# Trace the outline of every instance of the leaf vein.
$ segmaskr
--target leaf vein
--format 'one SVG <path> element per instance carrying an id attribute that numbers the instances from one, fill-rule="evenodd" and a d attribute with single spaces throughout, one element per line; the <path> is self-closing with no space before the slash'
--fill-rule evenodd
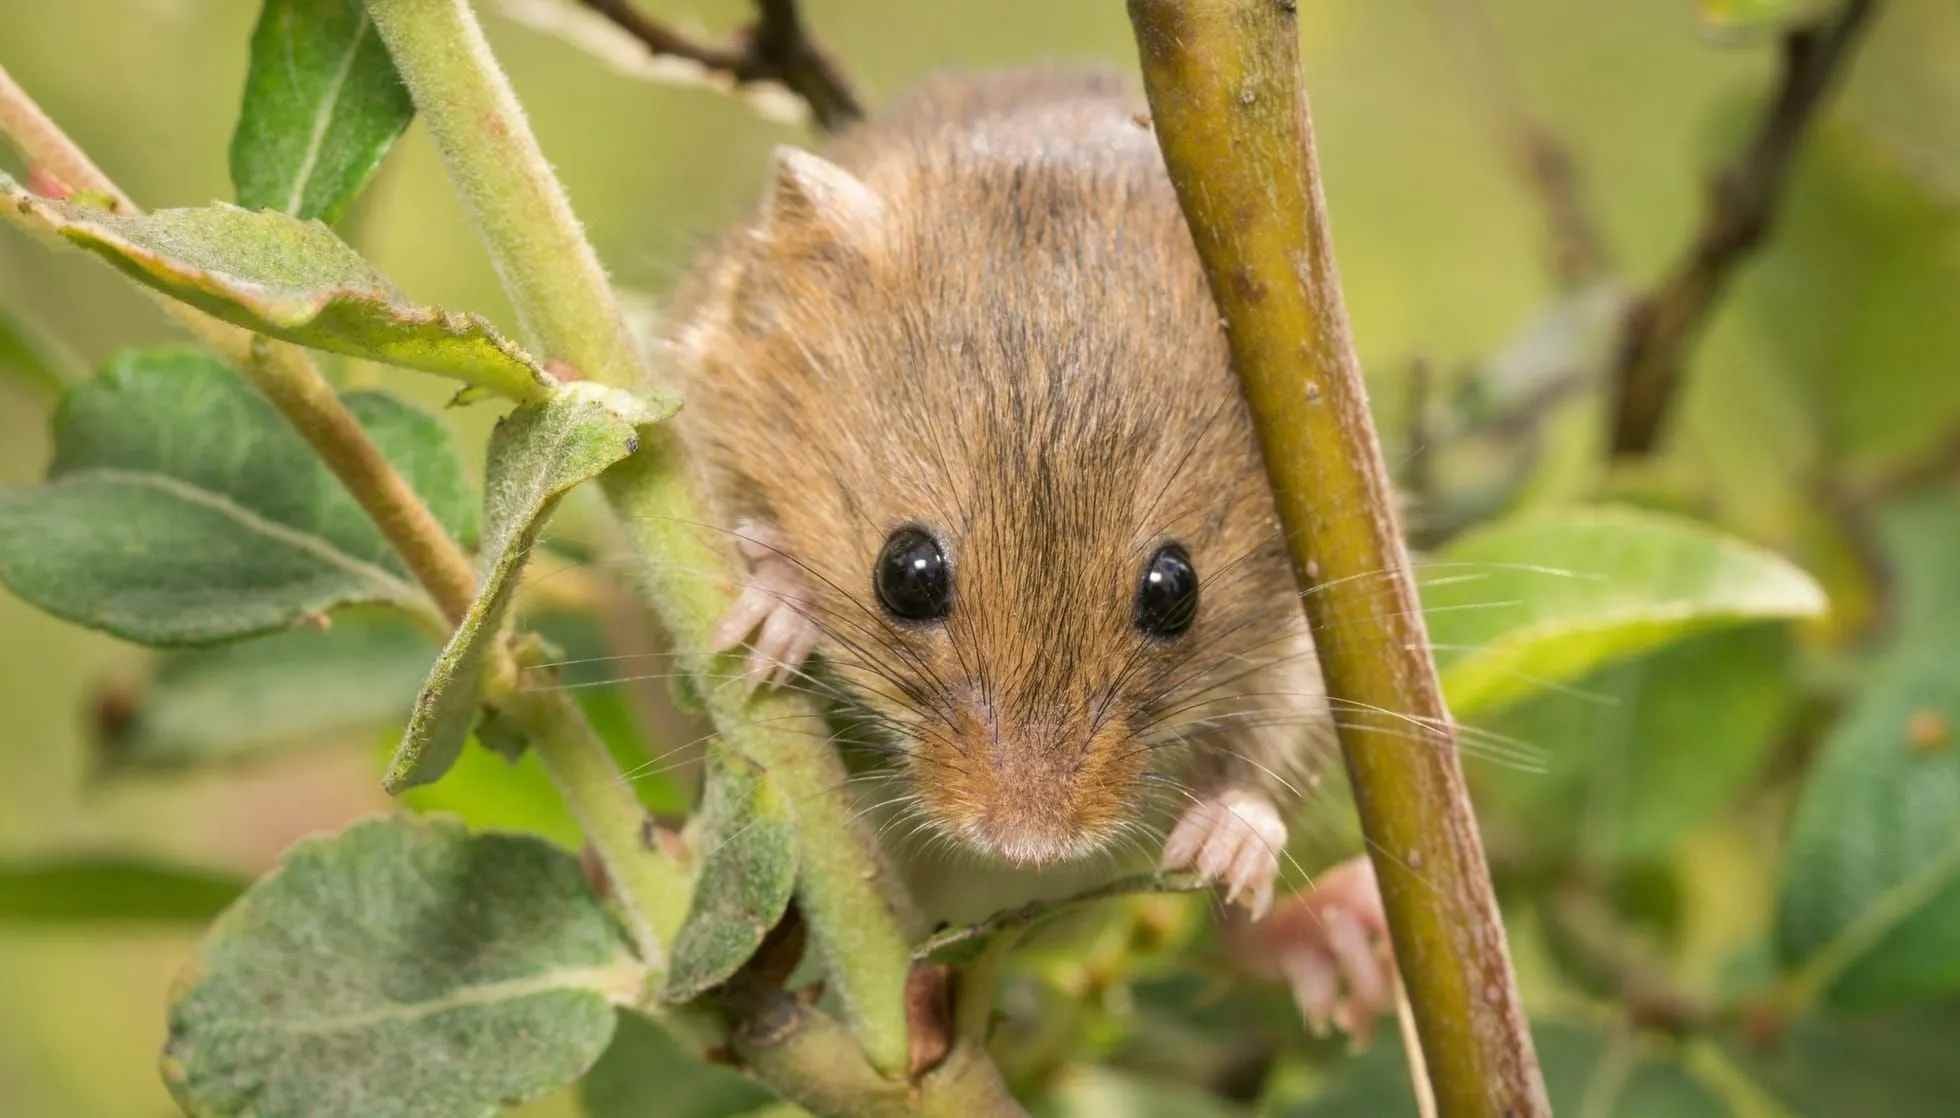
<path id="1" fill-rule="evenodd" d="M 316 537 L 270 519 L 225 496 L 172 477 L 117 468 L 92 468 L 70 473 L 50 485 L 57 486 L 92 477 L 130 486 L 153 489 L 178 499 L 211 509 L 238 522 L 245 529 L 307 554 L 358 578 L 376 584 L 390 601 L 412 602 L 421 598 L 421 592 L 401 578 L 374 564 L 350 555 Z"/>
<path id="2" fill-rule="evenodd" d="M 391 1004 L 367 1010 L 313 1018 L 260 1021 L 249 1027 L 269 1026 L 291 1034 L 314 1034 L 349 1031 L 392 1023 L 413 1021 L 450 1011 L 490 1005 L 559 991 L 584 991 L 599 994 L 613 1004 L 628 1004 L 638 996 L 646 974 L 644 966 L 628 957 L 608 965 L 560 968 L 521 978 L 461 986 L 441 996 L 423 1002 Z"/>
<path id="3" fill-rule="evenodd" d="M 363 10 L 358 17 L 359 21 L 335 72 L 325 91 L 284 209 L 289 214 L 298 215 L 307 186 L 325 144 L 325 139 L 363 40 L 371 31 L 368 14 Z"/>

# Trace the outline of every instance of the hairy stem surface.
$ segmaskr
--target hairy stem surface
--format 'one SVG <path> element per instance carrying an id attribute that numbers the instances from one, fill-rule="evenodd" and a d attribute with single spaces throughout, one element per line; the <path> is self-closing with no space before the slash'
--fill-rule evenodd
<path id="1" fill-rule="evenodd" d="M 467 4 L 460 0 L 369 0 L 369 9 L 477 224 L 532 341 L 595 380 L 630 389 L 654 386 L 631 345 L 617 301 Z M 909 961 L 900 894 L 842 792 L 845 774 L 835 751 L 797 732 L 796 725 L 814 726 L 819 715 L 807 700 L 781 692 L 750 698 L 724 688 L 702 687 L 723 743 L 770 769 L 793 795 L 799 854 L 798 899 L 829 968 L 829 979 L 875 1078 L 903 1075 L 908 1055 L 904 991 Z M 691 496 L 682 451 L 666 431 L 650 431 L 639 453 L 604 476 L 605 487 L 641 558 L 651 600 L 678 649 L 702 650 L 735 582 L 728 544 L 707 530 Z M 825 1067 L 836 1077 L 851 1073 L 834 1058 L 786 1065 L 798 1076 Z M 710 678 L 711 658 L 696 650 L 682 662 L 697 681 Z M 794 1098 L 808 1085 L 779 1078 L 759 1064 L 762 1075 Z"/>

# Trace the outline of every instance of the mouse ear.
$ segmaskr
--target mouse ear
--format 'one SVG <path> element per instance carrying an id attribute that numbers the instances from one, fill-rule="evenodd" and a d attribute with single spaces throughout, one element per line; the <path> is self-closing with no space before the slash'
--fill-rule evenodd
<path id="1" fill-rule="evenodd" d="M 884 203 L 870 188 L 848 171 L 812 153 L 788 146 L 775 148 L 772 183 L 760 224 L 763 237 L 783 247 L 813 240 L 830 240 L 863 246 L 884 220 Z"/>

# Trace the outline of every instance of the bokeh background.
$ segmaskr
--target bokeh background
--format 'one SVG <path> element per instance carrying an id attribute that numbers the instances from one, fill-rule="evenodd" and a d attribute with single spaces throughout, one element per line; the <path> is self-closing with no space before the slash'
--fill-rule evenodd
<path id="1" fill-rule="evenodd" d="M 1394 454 L 1404 454 L 1409 370 L 1420 365 L 1443 387 L 1473 376 L 1526 339 L 1543 339 L 1561 304 L 1544 205 L 1508 143 L 1524 112 L 1568 146 L 1616 276 L 1632 287 L 1652 282 L 1677 256 L 1702 211 L 1706 174 L 1747 130 L 1776 74 L 1774 35 L 1712 26 L 1693 2 L 1332 0 L 1302 3 L 1305 62 L 1349 304 Z M 1885 589 L 1858 566 L 1857 541 L 1819 521 L 1816 478 L 1879 479 L 1954 440 L 1960 409 L 1960 9 L 1947 0 L 1894 0 L 1882 9 L 1848 76 L 1800 154 L 1784 219 L 1712 317 L 1663 452 L 1639 469 L 1607 475 L 1583 414 L 1549 434 L 1523 501 L 1610 490 L 1697 514 L 1796 559 L 1831 591 L 1836 612 L 1773 669 L 1781 680 L 1847 678 Z M 376 783 L 386 728 L 259 763 L 164 777 L 105 776 L 92 743 L 103 703 L 144 678 L 148 653 L 55 621 L 0 591 L 0 864 L 88 853 L 135 855 L 253 877 L 296 837 L 388 806 Z M 713 91 L 632 80 L 484 2 L 489 33 L 599 250 L 622 285 L 657 295 L 696 245 L 754 202 L 770 146 L 808 136 Z M 225 153 L 245 73 L 253 0 L 69 0 L 9 6 L 0 19 L 0 62 L 145 206 L 194 205 L 230 196 Z M 20 1115 L 163 1115 L 174 1112 L 154 1070 L 168 985 L 196 942 L 194 926 L 20 918 L 0 919 L 0 1111 Z M 1762 778 L 1668 834 L 1661 859 L 1674 918 L 1666 930 L 1673 973 L 1712 981 L 1768 924 L 1790 788 L 1834 699 L 1788 682 L 1745 764 Z M 875 104 L 927 71 L 1060 61 L 1135 68 L 1127 21 L 1117 0 L 1003 0 L 933 3 L 809 0 L 805 15 Z M 420 300 L 513 319 L 419 125 L 413 126 L 345 228 L 382 271 Z M 152 306 L 97 261 L 0 232 L 0 307 L 35 325 L 80 368 L 173 332 Z M 527 774 L 478 761 L 459 792 L 476 818 L 572 835 Z M 46 466 L 45 396 L 0 377 L 0 485 L 31 484 Z M 1502 776 L 1501 803 L 1561 798 L 1562 826 L 1583 837 L 1600 802 L 1551 776 Z M 745 18 L 742 3 L 659 0 L 650 9 L 719 32 Z M 1531 999 L 1563 982 L 1527 933 L 1518 948 Z M 1562 748 L 1579 713 L 1559 707 L 1540 719 L 1537 744 Z M 1881 1044 L 1895 1078 L 1932 1076 L 1936 1062 Z M 479 446 L 492 416 L 483 408 L 449 414 L 465 446 Z M 433 409 L 450 388 L 403 373 L 389 381 Z M 1075 1092 L 1116 1114 L 1142 1104 L 1092 1083 Z M 574 1114 L 570 1096 L 538 1103 L 536 1113 Z M 578 537 L 584 521 L 573 508 L 559 531 Z M 1692 786 L 1701 776 L 1691 765 L 1669 777 Z"/>

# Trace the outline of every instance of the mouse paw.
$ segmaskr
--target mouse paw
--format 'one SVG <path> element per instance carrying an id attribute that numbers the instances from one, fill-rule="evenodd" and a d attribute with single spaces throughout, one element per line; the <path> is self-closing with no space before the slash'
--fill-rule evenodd
<path id="1" fill-rule="evenodd" d="M 1228 788 L 1195 802 L 1178 820 L 1165 844 L 1161 865 L 1166 870 L 1190 868 L 1226 889 L 1227 902 L 1242 905 L 1256 920 L 1271 907 L 1279 856 L 1286 842 L 1286 826 L 1268 797 L 1244 788 Z"/>
<path id="2" fill-rule="evenodd" d="M 779 532 L 771 526 L 744 520 L 735 529 L 739 549 L 750 566 L 750 576 L 737 597 L 718 622 L 710 637 L 711 650 L 718 652 L 733 648 L 754 633 L 743 675 L 751 686 L 766 682 L 780 685 L 795 675 L 814 650 L 820 631 L 808 615 L 810 592 L 804 572 L 781 551 Z"/>
<path id="3" fill-rule="evenodd" d="M 1269 918 L 1237 928 L 1232 935 L 1234 952 L 1251 971 L 1285 979 L 1310 1031 L 1325 1036 L 1332 1027 L 1349 1034 L 1357 1045 L 1366 1045 L 1380 1016 L 1393 1010 L 1396 978 L 1384 912 L 1372 864 L 1360 855 L 1320 874 L 1312 887 L 1283 900 Z"/>

